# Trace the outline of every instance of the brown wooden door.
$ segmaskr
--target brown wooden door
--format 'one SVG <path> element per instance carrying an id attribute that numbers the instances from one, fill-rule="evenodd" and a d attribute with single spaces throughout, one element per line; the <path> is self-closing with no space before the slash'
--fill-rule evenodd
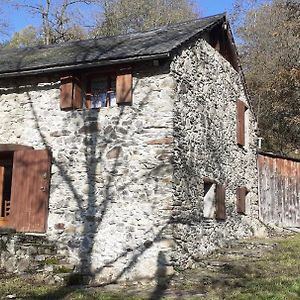
<path id="1" fill-rule="evenodd" d="M 2 166 L 0 166 L 0 217 L 4 217 L 5 216 L 4 211 L 4 201 L 3 196 L 4 186 L 4 182 L 5 168 Z"/>
<path id="2" fill-rule="evenodd" d="M 11 212 L 9 218 L 10 225 L 20 232 L 46 232 L 48 209 L 49 188 L 50 176 L 50 154 L 48 150 L 25 150 L 23 151 L 17 151 L 14 153 L 12 182 L 11 205 Z"/>

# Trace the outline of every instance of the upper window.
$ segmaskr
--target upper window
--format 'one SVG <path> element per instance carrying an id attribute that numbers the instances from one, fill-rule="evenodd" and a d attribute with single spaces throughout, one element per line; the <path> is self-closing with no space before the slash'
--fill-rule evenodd
<path id="1" fill-rule="evenodd" d="M 114 76 L 108 76 L 107 78 L 103 77 L 97 78 L 92 79 L 90 83 L 88 83 L 90 86 L 90 97 L 86 97 L 86 106 L 87 108 L 91 108 L 110 107 L 117 106 L 116 95 L 116 77 Z M 90 101 L 89 103 L 87 102 Z"/>
<path id="2" fill-rule="evenodd" d="M 60 105 L 61 109 L 76 109 L 84 107 L 87 109 L 98 109 L 102 107 L 110 107 L 122 105 L 127 105 L 132 103 L 132 74 L 128 71 L 111 74 L 100 74 L 89 75 L 84 78 L 84 76 L 81 80 L 74 76 L 61 77 L 61 101 Z"/>

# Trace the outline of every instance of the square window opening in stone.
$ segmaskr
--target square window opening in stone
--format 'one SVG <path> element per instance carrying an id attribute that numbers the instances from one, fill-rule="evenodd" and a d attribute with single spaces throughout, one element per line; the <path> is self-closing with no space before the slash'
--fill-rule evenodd
<path id="1" fill-rule="evenodd" d="M 211 219 L 215 217 L 215 210 L 216 212 L 215 206 L 216 198 L 215 200 L 216 187 L 216 183 L 212 181 L 204 181 L 204 189 L 203 216 L 204 218 Z"/>

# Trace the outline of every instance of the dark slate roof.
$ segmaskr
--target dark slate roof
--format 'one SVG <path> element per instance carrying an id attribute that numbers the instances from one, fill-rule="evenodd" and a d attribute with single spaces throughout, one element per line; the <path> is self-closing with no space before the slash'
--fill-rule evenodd
<path id="1" fill-rule="evenodd" d="M 3 77 L 15 75 L 20 75 L 31 74 L 48 71 L 56 71 L 66 69 L 73 69 L 97 65 L 107 65 L 115 63 L 128 62 L 140 59 L 146 59 L 164 57 L 168 57 L 171 52 L 190 39 L 208 29 L 225 20 L 225 13 L 217 15 L 167 26 L 146 32 L 94 39 L 64 43 L 56 45 L 46 46 L 42 46 L 33 48 L 13 49 L 0 51 L 0 76 Z"/>

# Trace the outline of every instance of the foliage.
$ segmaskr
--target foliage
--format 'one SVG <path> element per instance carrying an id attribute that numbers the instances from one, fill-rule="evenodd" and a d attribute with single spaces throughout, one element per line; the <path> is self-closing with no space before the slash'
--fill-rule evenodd
<path id="1" fill-rule="evenodd" d="M 32 46 L 36 46 L 40 44 L 42 44 L 42 39 L 39 33 L 36 28 L 31 25 L 29 25 L 20 31 L 15 33 L 5 46 L 5 48 L 20 48 Z"/>
<path id="2" fill-rule="evenodd" d="M 86 37 L 86 32 L 80 23 L 81 19 L 80 20 L 81 15 L 79 11 L 79 7 L 84 4 L 87 5 L 92 4 L 96 0 L 59 0 L 61 1 L 49 0 L 36 1 L 34 0 L 6 0 L 11 6 L 17 9 L 26 11 L 33 15 L 37 15 L 41 21 L 41 27 L 40 29 L 43 40 L 43 44 L 47 45 L 73 40 L 82 39 Z M 35 43 L 39 41 L 34 41 Z"/>
<path id="3" fill-rule="evenodd" d="M 44 0 L 40 1 L 34 0 L 4 0 L 14 8 L 25 11 L 39 18 L 41 23 L 41 28 L 36 28 L 29 26 L 16 33 L 8 44 L 11 46 L 21 47 L 26 46 L 34 46 L 41 43 L 48 45 L 73 40 L 85 39 L 88 37 L 108 36 L 137 31 L 145 31 L 160 26 L 178 22 L 198 17 L 199 13 L 197 9 L 195 0 L 140 0 L 136 1 L 122 0 Z M 84 7 L 86 8 L 84 17 L 81 11 Z"/>
<path id="4" fill-rule="evenodd" d="M 265 140 L 265 150 L 270 150 L 286 154 L 290 154 L 297 149 L 300 149 L 300 49 L 300 3 L 294 1 L 274 0 L 263 5 L 249 10 L 243 22 L 238 29 L 238 34 L 243 42 L 240 49 L 246 77 L 250 90 L 252 103 L 256 113 L 261 133 Z"/>
<path id="5" fill-rule="evenodd" d="M 144 31 L 158 27 L 195 18 L 199 16 L 199 12 L 197 12 L 196 2 L 188 0 L 139 0 L 135 1 L 127 0 L 103 0 L 103 12 L 97 15 L 96 27 L 93 32 L 93 36 L 107 36 L 111 35 L 124 34 L 137 31 Z"/>
<path id="6" fill-rule="evenodd" d="M 3 12 L 1 8 L 0 9 L 0 36 L 4 36 L 7 35 L 8 25 L 8 24 L 5 20 L 5 18 L 3 16 Z"/>

